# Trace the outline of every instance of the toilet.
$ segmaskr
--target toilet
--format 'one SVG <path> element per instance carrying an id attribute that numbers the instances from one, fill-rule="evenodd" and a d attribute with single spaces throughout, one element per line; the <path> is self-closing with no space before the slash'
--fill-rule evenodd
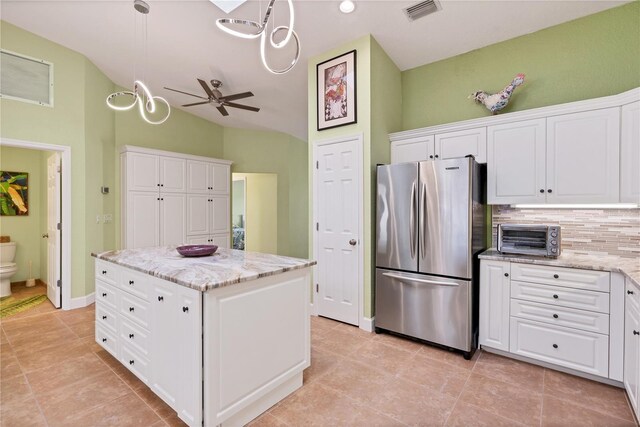
<path id="1" fill-rule="evenodd" d="M 16 250 L 16 242 L 8 242 L 6 243 L 0 243 L 0 297 L 3 297 L 11 295 L 11 291 L 10 278 L 17 272 L 18 268 L 15 262 L 14 262 Z"/>

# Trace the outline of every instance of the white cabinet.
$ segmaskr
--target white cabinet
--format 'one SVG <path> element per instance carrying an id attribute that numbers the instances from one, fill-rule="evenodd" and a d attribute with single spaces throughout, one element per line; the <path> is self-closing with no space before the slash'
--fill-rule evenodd
<path id="1" fill-rule="evenodd" d="M 640 289 L 634 286 L 628 278 L 626 279 L 625 324 L 624 355 L 624 385 L 633 408 L 637 416 L 640 416 Z"/>
<path id="2" fill-rule="evenodd" d="M 546 177 L 547 203 L 615 203 L 619 201 L 619 190 L 620 108 L 611 108 L 551 117 L 547 118 L 547 156 Z"/>
<path id="3" fill-rule="evenodd" d="M 510 266 L 510 262 L 482 260 L 481 264 L 480 283 L 480 294 L 479 345 L 486 346 L 505 351 L 509 351 L 509 315 L 510 293 L 510 282 L 509 278 Z"/>
<path id="4" fill-rule="evenodd" d="M 433 135 L 420 137 L 394 142 L 391 145 L 391 163 L 415 162 L 433 159 L 435 148 Z"/>
<path id="5" fill-rule="evenodd" d="M 435 158 L 445 159 L 464 157 L 468 155 L 473 155 L 478 163 L 486 163 L 487 138 L 486 127 L 471 129 L 460 131 L 444 133 L 435 135 Z"/>
<path id="6" fill-rule="evenodd" d="M 621 112 L 621 139 L 620 156 L 621 160 L 620 169 L 620 190 L 621 194 L 620 201 L 626 203 L 640 203 L 640 105 L 640 101 L 622 106 Z"/>
<path id="7" fill-rule="evenodd" d="M 190 424 L 201 418 L 201 388 L 193 385 L 201 384 L 202 348 L 202 332 L 200 292 L 159 280 L 153 280 L 151 295 L 151 316 L 154 329 L 163 332 L 154 334 L 151 341 L 151 353 L 153 357 L 151 365 L 150 388 L 173 408 L 177 409 L 179 416 Z"/>
<path id="8" fill-rule="evenodd" d="M 212 235 L 228 233 L 230 225 L 230 205 L 229 198 L 230 162 L 136 147 L 125 146 L 121 155 L 121 161 L 123 174 L 122 185 L 122 213 L 123 220 L 122 237 L 123 247 L 128 248 L 175 245 L 191 242 L 196 236 L 207 244 L 213 240 Z"/>
<path id="9" fill-rule="evenodd" d="M 546 199 L 546 155 L 545 136 L 546 122 L 544 118 L 488 127 L 487 156 L 487 202 L 491 204 L 544 203 Z"/>

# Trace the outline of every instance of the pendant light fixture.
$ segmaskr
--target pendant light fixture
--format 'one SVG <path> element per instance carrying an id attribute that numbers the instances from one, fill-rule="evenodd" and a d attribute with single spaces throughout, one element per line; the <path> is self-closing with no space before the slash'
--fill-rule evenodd
<path id="1" fill-rule="evenodd" d="M 277 26 L 273 25 L 271 32 L 267 36 L 267 26 L 272 16 L 273 7 L 276 0 L 269 0 L 266 11 L 261 23 L 250 20 L 230 18 L 221 18 L 216 20 L 216 26 L 223 31 L 229 34 L 240 38 L 251 39 L 261 38 L 260 43 L 260 57 L 265 68 L 273 74 L 283 74 L 291 70 L 296 64 L 300 55 L 300 42 L 298 36 L 294 30 L 294 12 L 292 0 L 287 0 L 289 8 L 289 22 L 288 26 Z M 266 40 L 268 36 L 269 42 L 273 48 L 280 49 L 286 46 L 292 38 L 296 41 L 296 51 L 293 59 L 288 66 L 280 70 L 274 69 L 268 64 L 266 57 Z M 249 28 L 245 32 L 234 30 L 229 27 L 229 25 L 242 25 Z M 278 42 L 275 41 L 275 36 L 286 30 L 286 35 L 282 41 Z"/>
<path id="2" fill-rule="evenodd" d="M 154 125 L 162 124 L 169 118 L 170 112 L 170 105 L 164 98 L 157 96 L 153 96 L 148 88 L 136 75 L 135 61 L 138 56 L 135 50 L 136 27 L 134 24 L 134 86 L 133 91 L 120 91 L 113 93 L 107 97 L 106 102 L 109 107 L 117 111 L 125 111 L 133 109 L 137 104 L 140 115 L 145 122 Z M 134 0 L 134 9 L 143 16 L 144 48 L 144 58 L 146 63 L 147 41 L 147 16 L 150 10 L 149 5 L 142 0 Z M 158 120 L 153 120 L 147 115 L 156 113 L 157 103 L 166 105 L 167 112 L 165 116 Z M 120 97 L 131 97 L 130 104 L 120 105 L 114 103 L 114 100 Z"/>

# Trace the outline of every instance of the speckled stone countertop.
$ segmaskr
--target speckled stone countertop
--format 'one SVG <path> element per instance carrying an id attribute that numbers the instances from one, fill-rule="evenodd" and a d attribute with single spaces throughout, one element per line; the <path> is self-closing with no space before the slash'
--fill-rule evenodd
<path id="1" fill-rule="evenodd" d="M 529 256 L 525 255 L 503 254 L 492 248 L 479 255 L 479 259 L 485 259 L 553 266 L 615 272 L 621 273 L 630 278 L 635 285 L 640 287 L 640 257 L 636 258 L 630 258 L 614 256 L 599 256 L 574 253 L 565 250 L 558 258 L 550 258 Z"/>
<path id="2" fill-rule="evenodd" d="M 99 254 L 91 253 L 94 257 L 126 267 L 203 292 L 213 289 L 274 275 L 315 265 L 313 261 L 276 255 L 220 248 L 211 256 L 189 258 L 181 256 L 176 250 L 175 246 L 131 249 L 104 252 Z"/>

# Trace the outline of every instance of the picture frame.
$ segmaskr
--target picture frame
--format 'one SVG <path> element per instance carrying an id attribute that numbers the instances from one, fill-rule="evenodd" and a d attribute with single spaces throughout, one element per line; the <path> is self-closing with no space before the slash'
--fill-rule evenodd
<path id="1" fill-rule="evenodd" d="M 29 216 L 29 193 L 28 172 L 15 172 L 0 170 L 0 216 Z"/>
<path id="2" fill-rule="evenodd" d="M 316 68 L 317 104 L 317 130 L 319 131 L 357 123 L 357 82 L 356 78 L 357 68 L 357 51 L 353 50 L 317 64 Z"/>

